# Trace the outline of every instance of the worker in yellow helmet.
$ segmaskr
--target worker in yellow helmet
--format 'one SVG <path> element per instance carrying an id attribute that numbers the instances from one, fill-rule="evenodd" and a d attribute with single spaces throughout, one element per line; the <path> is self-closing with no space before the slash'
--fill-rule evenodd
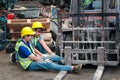
<path id="1" fill-rule="evenodd" d="M 35 52 L 39 54 L 39 55 L 46 56 L 46 58 L 48 58 L 52 60 L 53 62 L 62 63 L 64 62 L 62 58 L 61 60 L 61 57 L 58 56 L 53 53 L 52 51 L 45 42 L 42 35 L 43 28 L 44 28 L 41 22 L 36 21 L 36 23 L 35 21 L 32 25 L 32 29 L 33 29 L 35 33 L 33 39 L 32 37 L 31 43 L 34 47 Z"/>
<path id="2" fill-rule="evenodd" d="M 31 29 L 33 28 L 28 27 L 24 27 L 21 31 L 21 38 L 17 43 L 16 47 L 15 47 L 18 54 L 19 60 L 19 62 L 22 68 L 29 71 L 38 70 L 44 69 L 45 70 L 49 70 L 64 71 L 71 71 L 78 72 L 80 70 L 81 66 L 79 65 L 74 66 L 68 65 L 60 65 L 56 63 L 54 63 L 50 60 L 43 58 L 43 56 L 41 56 L 36 53 L 35 53 L 34 49 L 31 44 L 30 42 L 34 34 L 35 34 L 33 30 Z"/>
<path id="3" fill-rule="evenodd" d="M 46 50 L 48 51 L 48 53 L 51 55 L 54 53 L 50 49 L 45 43 L 43 39 L 42 32 L 43 31 L 43 28 L 44 28 L 41 22 L 38 22 L 38 21 L 35 22 L 32 24 L 32 28 L 35 32 L 34 38 L 32 39 L 32 43 L 42 54 L 46 54 Z M 46 49 L 46 50 L 45 49 Z"/>
<path id="4" fill-rule="evenodd" d="M 21 37 L 23 37 L 27 35 L 29 35 L 33 36 L 34 35 L 34 31 L 29 27 L 24 27 L 21 32 Z"/>

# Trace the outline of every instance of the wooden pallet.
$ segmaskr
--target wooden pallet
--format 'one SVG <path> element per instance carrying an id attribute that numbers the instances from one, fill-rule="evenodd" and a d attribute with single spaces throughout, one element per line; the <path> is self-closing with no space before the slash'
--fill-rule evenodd
<path id="1" fill-rule="evenodd" d="M 21 38 L 20 33 L 21 33 L 21 29 L 26 26 L 31 26 L 34 21 L 38 21 L 42 23 L 45 29 L 46 30 L 42 33 L 45 34 L 51 35 L 50 34 L 50 20 L 47 18 L 42 18 L 40 19 L 12 19 L 7 21 L 7 27 L 9 31 L 9 33 L 11 36 L 11 40 L 14 41 L 15 41 Z M 51 43 L 51 39 L 50 38 L 52 38 L 52 36 L 50 36 L 49 35 L 49 40 L 47 40 L 46 41 L 48 44 L 50 40 Z M 43 35 L 44 38 L 46 39 L 46 36 Z"/>

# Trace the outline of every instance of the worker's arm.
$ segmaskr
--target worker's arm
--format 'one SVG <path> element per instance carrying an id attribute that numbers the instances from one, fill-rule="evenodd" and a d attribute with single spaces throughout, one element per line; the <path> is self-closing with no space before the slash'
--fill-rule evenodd
<path id="1" fill-rule="evenodd" d="M 42 56 L 42 53 L 35 48 L 34 49 L 35 53 L 39 55 L 40 56 Z"/>
<path id="2" fill-rule="evenodd" d="M 39 54 L 34 53 L 34 54 L 29 51 L 26 47 L 22 46 L 20 46 L 19 51 L 20 58 L 21 57 L 26 58 L 27 57 L 33 60 L 37 61 L 41 61 L 41 56 L 37 55 Z"/>
<path id="3" fill-rule="evenodd" d="M 42 61 L 41 57 L 34 54 L 30 54 L 28 57 L 33 60 L 38 61 Z"/>
<path id="4" fill-rule="evenodd" d="M 46 51 L 51 55 L 53 55 L 53 53 L 51 49 L 50 49 L 43 39 L 42 39 L 39 41 Z"/>

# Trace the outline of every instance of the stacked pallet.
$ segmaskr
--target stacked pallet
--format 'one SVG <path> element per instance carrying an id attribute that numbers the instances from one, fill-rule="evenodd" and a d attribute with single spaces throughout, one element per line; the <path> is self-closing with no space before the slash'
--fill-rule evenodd
<path id="1" fill-rule="evenodd" d="M 9 30 L 10 35 L 11 33 L 11 40 L 14 41 L 15 41 L 21 38 L 20 35 L 21 29 L 26 26 L 31 26 L 33 22 L 38 21 L 42 23 L 45 29 L 44 30 L 43 35 L 44 39 L 47 44 L 50 44 L 52 40 L 52 37 L 50 31 L 50 20 L 47 18 L 42 18 L 40 19 L 12 19 L 7 21 L 7 27 Z"/>

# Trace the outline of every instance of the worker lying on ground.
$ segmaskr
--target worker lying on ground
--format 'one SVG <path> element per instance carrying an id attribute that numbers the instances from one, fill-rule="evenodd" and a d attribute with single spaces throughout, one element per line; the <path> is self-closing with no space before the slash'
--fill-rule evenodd
<path id="1" fill-rule="evenodd" d="M 42 35 L 43 29 L 44 28 L 41 22 L 36 21 L 36 23 L 35 21 L 32 25 L 32 29 L 33 29 L 35 33 L 31 41 L 32 46 L 34 47 L 34 51 L 40 55 L 48 57 L 53 61 L 55 62 L 62 63 L 64 62 L 59 56 L 55 55 L 56 54 L 52 52 L 52 51 L 45 42 Z M 46 35 L 46 37 L 47 37 L 47 36 Z"/>
<path id="2" fill-rule="evenodd" d="M 24 27 L 21 31 L 21 40 L 19 40 L 19 44 L 17 44 L 16 49 L 18 53 L 19 61 L 19 62 L 23 69 L 30 71 L 35 70 L 41 70 L 39 69 L 49 70 L 64 71 L 71 71 L 78 72 L 82 66 L 83 65 L 70 66 L 72 65 L 62 65 L 55 63 L 48 59 L 44 58 L 44 57 L 37 54 L 35 52 L 30 42 L 34 34 L 34 30 L 33 32 L 32 28 L 28 27 Z"/>

